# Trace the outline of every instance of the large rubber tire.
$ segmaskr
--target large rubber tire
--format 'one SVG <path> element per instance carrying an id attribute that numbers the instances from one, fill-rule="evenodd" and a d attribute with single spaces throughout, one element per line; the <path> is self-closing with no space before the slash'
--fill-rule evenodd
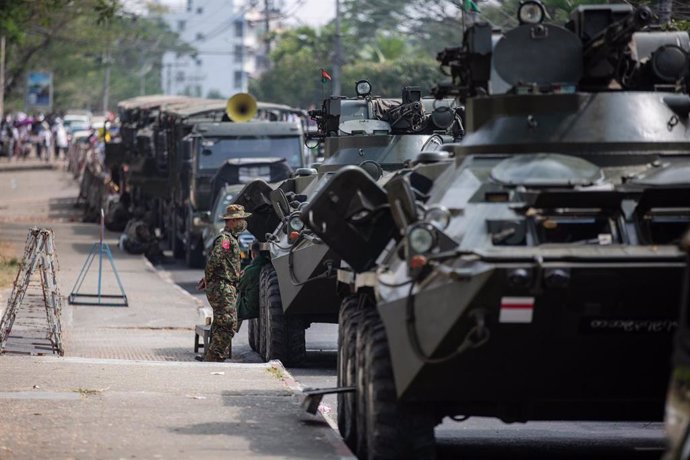
<path id="1" fill-rule="evenodd" d="M 173 232 L 172 237 L 171 235 L 172 241 L 172 245 L 173 255 L 175 259 L 183 259 L 185 256 L 185 248 L 184 244 L 182 240 L 175 235 L 177 234 Z"/>
<path id="2" fill-rule="evenodd" d="M 369 316 L 364 334 L 364 378 L 366 391 L 364 397 L 366 412 L 367 438 L 366 442 L 367 456 L 368 460 L 395 460 L 400 459 L 431 460 L 435 459 L 435 449 L 434 428 L 437 422 L 432 413 L 425 413 L 421 407 L 413 407 L 398 400 L 395 387 L 388 343 L 384 327 L 379 318 Z"/>
<path id="3" fill-rule="evenodd" d="M 203 253 L 203 243 L 200 237 L 196 237 L 190 236 L 188 239 L 187 245 L 185 249 L 185 257 L 186 265 L 190 268 L 203 268 L 205 263 L 205 259 Z"/>
<path id="4" fill-rule="evenodd" d="M 338 355 L 337 386 L 341 387 L 354 386 L 356 382 L 356 344 L 357 328 L 360 320 L 359 297 L 350 295 L 343 300 L 339 313 Z M 357 448 L 356 393 L 337 393 L 337 419 L 339 431 L 347 446 L 354 452 Z"/>
<path id="5" fill-rule="evenodd" d="M 267 291 L 267 281 L 269 274 L 269 268 L 273 269 L 267 265 L 263 267 L 260 274 L 259 299 L 259 315 L 257 327 L 258 331 L 258 349 L 257 351 L 262 359 L 266 361 L 266 320 L 268 305 L 266 293 Z"/>
<path id="6" fill-rule="evenodd" d="M 300 319 L 287 317 L 283 311 L 277 275 L 271 266 L 267 271 L 265 290 L 266 304 L 266 314 L 264 323 L 266 334 L 266 344 L 265 357 L 266 361 L 279 360 L 287 367 L 298 367 L 303 365 L 306 359 L 305 327 Z"/>
<path id="7" fill-rule="evenodd" d="M 249 345 L 252 350 L 256 352 L 258 350 L 257 329 L 257 325 L 258 319 L 250 319 L 246 321 L 248 330 L 248 339 Z"/>
<path id="8" fill-rule="evenodd" d="M 168 231 L 169 236 L 171 249 L 173 252 L 173 257 L 176 259 L 181 259 L 185 257 L 185 247 L 183 241 L 177 237 L 178 231 L 178 220 L 175 215 L 175 211 L 173 209 L 173 216 L 171 220 L 169 232 Z"/>
<path id="9" fill-rule="evenodd" d="M 360 310 L 360 316 L 359 327 L 356 328 L 355 350 L 355 364 L 356 407 L 355 411 L 356 425 L 356 448 L 354 449 L 356 456 L 360 459 L 366 459 L 368 454 L 367 441 L 368 443 L 367 432 L 366 404 L 367 382 L 365 372 L 365 355 L 366 338 L 369 333 L 368 329 L 379 320 L 377 312 L 374 308 Z"/>

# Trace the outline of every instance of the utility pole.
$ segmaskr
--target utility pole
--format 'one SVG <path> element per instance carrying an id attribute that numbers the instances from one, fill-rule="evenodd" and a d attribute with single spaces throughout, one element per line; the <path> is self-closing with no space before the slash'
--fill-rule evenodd
<path id="1" fill-rule="evenodd" d="M 336 0 L 335 33 L 335 40 L 334 53 L 332 90 L 333 96 L 341 96 L 341 70 L 342 58 L 341 39 L 340 16 L 340 0 Z"/>
<path id="2" fill-rule="evenodd" d="M 0 37 L 0 119 L 4 119 L 4 101 L 5 79 L 5 50 L 6 40 L 4 35 Z"/>
<path id="3" fill-rule="evenodd" d="M 264 0 L 264 21 L 265 33 L 264 37 L 265 45 L 265 57 L 263 65 L 265 70 L 269 70 L 269 65 L 270 59 L 269 57 L 271 49 L 270 26 L 270 0 Z"/>
<path id="4" fill-rule="evenodd" d="M 111 65 L 110 46 L 108 43 L 106 51 L 104 54 L 104 62 L 105 66 L 104 75 L 104 85 L 103 94 L 102 111 L 104 114 L 108 112 L 109 96 L 109 91 L 110 77 Z"/>
<path id="5" fill-rule="evenodd" d="M 673 0 L 658 0 L 658 7 L 659 23 L 663 25 L 671 23 L 672 11 L 672 6 Z"/>
<path id="6" fill-rule="evenodd" d="M 103 93 L 102 108 L 102 113 L 105 114 L 108 112 L 109 96 L 110 74 L 111 68 L 111 48 L 112 32 L 111 34 L 112 26 L 111 21 L 108 21 L 106 28 L 106 39 L 105 50 L 103 55 L 104 73 Z"/>

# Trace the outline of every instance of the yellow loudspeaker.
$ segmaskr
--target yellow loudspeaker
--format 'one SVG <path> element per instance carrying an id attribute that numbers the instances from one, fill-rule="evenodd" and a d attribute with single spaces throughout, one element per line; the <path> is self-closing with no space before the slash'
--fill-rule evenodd
<path id="1" fill-rule="evenodd" d="M 246 122 L 254 118 L 257 112 L 257 103 L 254 97 L 247 93 L 238 93 L 228 99 L 226 107 L 226 113 L 233 122 Z"/>

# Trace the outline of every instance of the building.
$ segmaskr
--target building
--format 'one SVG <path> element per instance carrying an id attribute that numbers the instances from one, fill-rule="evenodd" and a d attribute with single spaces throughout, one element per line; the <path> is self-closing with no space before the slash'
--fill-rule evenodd
<path id="1" fill-rule="evenodd" d="M 164 19 L 173 31 L 177 32 L 183 40 L 198 51 L 192 55 L 178 55 L 173 52 L 164 53 L 162 69 L 162 87 L 165 94 L 181 94 L 198 97 L 226 98 L 238 92 L 247 92 L 249 78 L 256 76 L 269 65 L 266 55 L 267 46 L 264 40 L 266 27 L 273 28 L 275 19 L 265 22 L 267 6 L 270 18 L 276 18 L 283 5 L 282 0 L 186 0 L 170 8 L 170 12 L 164 15 Z"/>

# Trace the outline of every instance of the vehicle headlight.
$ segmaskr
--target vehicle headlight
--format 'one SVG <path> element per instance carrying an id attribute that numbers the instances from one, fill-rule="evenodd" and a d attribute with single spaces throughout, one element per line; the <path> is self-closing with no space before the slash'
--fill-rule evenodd
<path id="1" fill-rule="evenodd" d="M 447 228 L 450 223 L 451 215 L 450 211 L 443 206 L 435 205 L 427 209 L 425 213 L 425 221 L 436 225 L 439 229 L 443 230 Z"/>
<path id="2" fill-rule="evenodd" d="M 370 83 L 366 80 L 360 80 L 356 82 L 356 94 L 361 97 L 363 97 L 368 96 L 371 92 L 372 88 Z"/>
<path id="3" fill-rule="evenodd" d="M 299 216 L 294 216 L 289 219 L 289 226 L 291 230 L 291 231 L 295 231 L 300 232 L 304 229 L 304 223 Z"/>
<path id="4" fill-rule="evenodd" d="M 545 14 L 545 9 L 541 2 L 537 0 L 528 0 L 523 2 L 522 2 L 518 9 L 518 17 L 520 24 L 538 24 L 543 21 Z"/>
<path id="5" fill-rule="evenodd" d="M 412 228 L 408 234 L 408 240 L 409 246 L 416 254 L 421 254 L 429 252 L 435 246 L 435 234 L 432 228 L 426 225 L 420 225 Z"/>

